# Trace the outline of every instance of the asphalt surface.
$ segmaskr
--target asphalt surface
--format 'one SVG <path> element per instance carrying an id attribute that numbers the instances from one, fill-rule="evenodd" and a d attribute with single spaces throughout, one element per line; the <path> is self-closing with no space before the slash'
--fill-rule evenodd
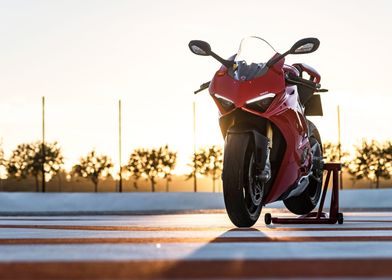
<path id="1" fill-rule="evenodd" d="M 299 279 L 310 278 L 325 279 L 375 278 L 392 279 L 392 212 L 351 212 L 345 214 L 345 221 L 343 225 L 265 225 L 262 218 L 252 229 L 240 229 L 233 227 L 225 213 L 157 215 L 111 216 L 66 216 L 0 217 L 0 279 L 192 279 L 215 279 L 264 278 L 277 279 L 289 277 Z M 287 215 L 287 213 L 276 213 L 273 215 Z"/>

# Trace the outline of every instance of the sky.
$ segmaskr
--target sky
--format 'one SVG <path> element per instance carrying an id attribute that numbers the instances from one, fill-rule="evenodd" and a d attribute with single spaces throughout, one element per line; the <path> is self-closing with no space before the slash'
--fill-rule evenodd
<path id="1" fill-rule="evenodd" d="M 179 153 L 179 165 L 185 167 L 193 151 L 192 103 L 196 101 L 197 147 L 215 144 L 224 146 L 218 123 L 218 112 L 206 90 L 195 97 L 192 92 L 202 83 L 210 80 L 220 64 L 209 57 L 199 57 L 192 54 L 187 45 L 191 39 L 207 40 L 214 51 L 224 57 L 236 54 L 241 38 L 252 35 L 264 38 L 278 51 L 283 52 L 299 39 L 306 37 L 318 37 L 322 43 L 316 53 L 287 57 L 286 63 L 304 62 L 317 69 L 321 75 L 321 84 L 330 91 L 322 95 L 324 117 L 313 117 L 312 121 L 319 127 L 323 141 L 337 141 L 337 105 L 341 107 L 342 143 L 347 148 L 359 143 L 362 138 L 384 140 L 391 139 L 391 115 L 392 93 L 390 89 L 392 37 L 392 2 L 379 0 L 368 1 L 248 0 L 243 1 L 223 0 L 201 0 L 197 1 L 175 0 L 116 1 L 88 0 L 35 0 L 0 0 L 0 136 L 6 156 L 20 143 L 39 140 L 41 136 L 41 96 L 46 97 L 46 140 L 59 142 L 69 166 L 92 149 L 110 156 L 118 163 L 117 115 L 118 99 L 123 101 L 123 163 L 133 149 L 140 147 L 156 147 L 167 144 Z"/>

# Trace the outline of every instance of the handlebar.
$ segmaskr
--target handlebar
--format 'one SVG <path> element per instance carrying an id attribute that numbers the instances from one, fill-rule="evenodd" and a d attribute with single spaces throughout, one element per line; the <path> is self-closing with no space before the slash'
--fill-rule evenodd
<path id="1" fill-rule="evenodd" d="M 289 73 L 287 73 L 286 76 L 286 80 L 291 83 L 305 86 L 315 91 L 316 92 L 326 92 L 329 90 L 325 89 L 321 89 L 321 84 L 293 75 Z"/>
<path id="2" fill-rule="evenodd" d="M 208 81 L 208 82 L 202 84 L 198 90 L 194 91 L 194 94 L 196 94 L 208 88 L 211 82 L 212 81 Z"/>
<path id="3" fill-rule="evenodd" d="M 315 91 L 316 92 L 328 92 L 328 90 L 326 89 L 321 89 L 321 84 L 296 76 L 289 73 L 287 73 L 285 78 L 286 78 L 287 81 L 294 84 L 299 84 L 307 87 Z M 208 88 L 211 82 L 212 81 L 208 81 L 208 82 L 201 84 L 198 90 L 194 91 L 194 94 L 196 94 Z"/>

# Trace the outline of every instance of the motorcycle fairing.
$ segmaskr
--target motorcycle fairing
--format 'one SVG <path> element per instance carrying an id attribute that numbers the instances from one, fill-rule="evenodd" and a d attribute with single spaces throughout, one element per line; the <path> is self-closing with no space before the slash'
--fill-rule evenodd
<path id="1" fill-rule="evenodd" d="M 252 80 L 243 80 L 245 81 L 236 80 L 230 76 L 227 70 L 224 66 L 217 72 L 211 82 L 209 89 L 211 95 L 218 94 L 232 101 L 236 108 L 245 107 L 247 101 L 251 99 L 267 93 L 275 93 L 275 94 L 284 92 L 285 88 L 285 80 L 282 71 L 283 60 L 282 60 L 271 68 L 264 74 Z M 227 113 L 219 102 L 214 98 L 214 99 L 222 115 Z"/>
<path id="2" fill-rule="evenodd" d="M 221 118 L 225 118 L 228 115 L 232 114 L 237 110 L 242 110 L 249 113 L 269 121 L 279 129 L 286 143 L 286 148 L 277 173 L 272 184 L 273 184 L 264 200 L 265 204 L 278 200 L 289 188 L 295 184 L 300 177 L 308 173 L 311 166 L 310 144 L 307 137 L 308 129 L 303 110 L 298 101 L 298 92 L 296 86 L 286 86 L 283 69 L 284 58 L 272 67 L 264 74 L 252 80 L 239 81 L 232 78 L 228 73 L 226 68 L 222 67 L 216 74 L 211 82 L 209 89 L 211 95 L 220 110 Z M 247 101 L 269 93 L 276 94 L 271 104 L 265 112 L 260 112 L 247 108 Z M 222 96 L 234 103 L 234 108 L 228 111 L 223 108 L 215 94 Z"/>

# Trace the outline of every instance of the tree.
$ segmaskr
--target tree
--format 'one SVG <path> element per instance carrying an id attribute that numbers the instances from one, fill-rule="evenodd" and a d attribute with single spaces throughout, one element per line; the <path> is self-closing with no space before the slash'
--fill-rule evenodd
<path id="1" fill-rule="evenodd" d="M 323 151 L 324 161 L 327 162 L 341 162 L 343 166 L 347 166 L 347 158 L 349 155 L 349 153 L 345 151 L 342 151 L 338 144 L 337 144 L 330 142 L 325 142 L 323 145 Z M 340 153 L 340 160 L 339 157 L 339 151 Z"/>
<path id="2" fill-rule="evenodd" d="M 162 152 L 163 156 L 162 160 L 162 164 L 163 168 L 162 167 L 163 176 L 166 180 L 166 192 L 170 191 L 169 190 L 169 182 L 171 182 L 172 173 L 176 165 L 177 155 L 177 153 L 170 150 L 169 149 L 168 145 L 167 145 L 163 147 Z"/>
<path id="3" fill-rule="evenodd" d="M 379 188 L 379 182 L 380 178 L 389 179 L 392 173 L 392 143 L 389 141 L 383 145 L 374 140 L 368 142 L 363 140 L 361 147 L 356 147 L 356 156 L 354 160 L 349 164 L 349 173 L 357 179 L 365 178 L 376 182 L 376 188 Z"/>
<path id="4" fill-rule="evenodd" d="M 204 148 L 200 149 L 193 155 L 192 162 L 190 165 L 194 171 L 188 175 L 187 179 L 192 178 L 198 174 L 212 177 L 213 187 L 213 192 L 217 191 L 216 190 L 215 185 L 215 181 L 221 177 L 223 166 L 223 153 L 222 148 L 214 145 L 208 148 Z"/>
<path id="5" fill-rule="evenodd" d="M 36 189 L 37 193 L 39 190 L 39 176 L 42 175 L 42 164 L 47 179 L 49 180 L 60 171 L 61 167 L 64 163 L 62 154 L 57 142 L 51 143 L 45 143 L 44 145 L 40 142 L 33 142 L 35 143 L 20 144 L 13 152 L 7 164 L 7 172 L 11 177 L 20 178 L 25 178 L 32 175 L 35 179 Z M 45 151 L 45 157 L 43 157 L 43 146 Z M 41 191 L 45 192 L 45 188 Z"/>
<path id="6" fill-rule="evenodd" d="M 108 156 L 104 155 L 98 155 L 94 149 L 85 156 L 80 158 L 79 164 L 74 165 L 72 169 L 71 174 L 75 176 L 80 176 L 84 178 L 89 179 L 93 182 L 95 192 L 98 192 L 98 188 L 99 180 L 106 177 L 110 176 L 110 172 L 113 167 L 112 160 Z"/>
<path id="7" fill-rule="evenodd" d="M 4 156 L 4 151 L 2 145 L 2 140 L 0 143 L 0 185 L 1 189 L 3 188 L 2 184 L 2 180 L 6 177 L 4 177 L 6 172 L 6 167 L 7 163 Z"/>
<path id="8" fill-rule="evenodd" d="M 5 160 L 4 156 L 4 152 L 1 141 L 0 144 L 0 166 L 5 166 L 6 161 Z"/>
<path id="9" fill-rule="evenodd" d="M 149 180 L 151 184 L 151 191 L 155 193 L 156 177 L 161 176 L 166 178 L 167 184 L 170 179 L 173 168 L 174 169 L 176 161 L 176 153 L 169 150 L 168 145 L 155 149 L 145 149 L 141 148 L 134 150 L 130 157 L 127 168 L 131 175 L 137 179 L 143 176 Z"/>
<path id="10" fill-rule="evenodd" d="M 198 174 L 199 175 L 205 174 L 204 173 L 204 167 L 207 161 L 207 156 L 204 150 L 200 149 L 197 152 L 196 150 L 192 156 L 192 162 L 188 165 L 192 168 L 192 172 L 187 176 L 186 180 L 188 180 L 192 178 L 194 178 L 195 181 L 194 192 L 197 192 L 196 182 Z"/>
<path id="11" fill-rule="evenodd" d="M 341 150 L 341 145 L 330 142 L 325 142 L 323 145 L 323 151 L 324 161 L 325 163 L 332 162 L 337 162 L 341 163 L 343 168 L 347 168 L 349 164 L 350 160 L 349 159 L 349 153 Z M 339 185 L 340 189 L 343 189 L 343 176 L 342 172 L 338 175 L 340 176 L 339 181 Z"/>
<path id="12" fill-rule="evenodd" d="M 135 179 L 134 186 L 135 189 L 138 189 L 137 183 L 138 179 L 142 176 L 142 163 L 141 154 L 142 154 L 140 149 L 137 149 L 131 153 L 128 163 L 128 165 L 124 166 L 125 170 L 126 170 L 131 174 L 129 175 Z"/>

